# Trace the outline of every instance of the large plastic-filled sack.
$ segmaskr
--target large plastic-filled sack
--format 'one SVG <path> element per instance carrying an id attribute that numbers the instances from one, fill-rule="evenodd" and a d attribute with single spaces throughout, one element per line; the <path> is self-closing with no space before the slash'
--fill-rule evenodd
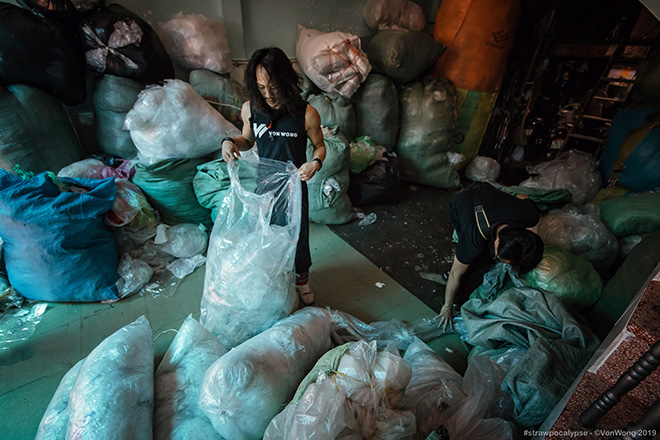
<path id="1" fill-rule="evenodd" d="M 206 252 L 208 241 L 208 235 L 206 227 L 200 224 L 196 225 L 183 223 L 172 226 L 161 224 L 157 226 L 157 233 L 154 240 L 156 247 L 161 251 L 180 259 L 183 258 L 189 258 Z"/>
<path id="2" fill-rule="evenodd" d="M 492 302 L 473 298 L 462 306 L 461 313 L 467 332 L 467 336 L 473 345 L 490 349 L 517 347 L 529 348 L 526 352 L 505 375 L 503 388 L 514 400 L 514 419 L 521 425 L 527 427 L 541 424 L 568 389 L 598 346 L 600 341 L 571 314 L 555 295 L 530 287 L 520 287 L 507 290 Z"/>
<path id="3" fill-rule="evenodd" d="M 366 51 L 374 70 L 379 73 L 383 74 L 399 83 L 407 83 L 421 76 L 428 68 L 432 66 L 445 50 L 444 46 L 438 42 L 428 33 L 405 30 L 380 30 L 369 42 Z"/>
<path id="4" fill-rule="evenodd" d="M 573 197 L 573 204 L 581 205 L 594 199 L 601 187 L 601 177 L 597 168 L 598 162 L 587 153 L 577 150 L 571 150 L 556 159 L 533 166 L 527 170 L 532 176 L 519 184 L 524 187 L 547 189 L 566 189 L 570 191 Z"/>
<path id="5" fill-rule="evenodd" d="M 29 8 L 37 11 L 44 16 L 50 19 L 56 20 L 68 23 L 76 20 L 84 13 L 90 12 L 103 6 L 104 0 L 18 0 L 19 4 L 24 5 Z"/>
<path id="6" fill-rule="evenodd" d="M 147 84 L 155 83 L 168 78 L 174 78 L 174 71 L 172 63 L 157 34 L 148 23 L 124 7 L 118 4 L 112 4 L 84 17 L 79 23 L 80 40 L 84 49 L 86 62 L 98 72 L 131 78 Z"/>
<path id="7" fill-rule="evenodd" d="M 153 379 L 154 360 L 153 335 L 148 320 L 142 316 L 135 321 L 123 327 L 105 339 L 87 356 L 79 372 L 72 390 L 67 411 L 68 415 L 67 439 L 131 438 L 136 439 L 152 439 L 153 394 L 154 390 Z"/>
<path id="8" fill-rule="evenodd" d="M 234 137 L 240 134 L 239 130 L 214 109 L 186 82 L 179 80 L 167 80 L 163 86 L 151 86 L 140 92 L 136 103 L 126 116 L 123 129 L 130 130 L 130 135 L 139 153 L 139 161 L 147 166 L 166 159 L 189 159 L 202 157 L 221 149 L 221 140 L 226 136 Z"/>
<path id="9" fill-rule="evenodd" d="M 371 64 L 362 50 L 360 38 L 355 35 L 338 31 L 326 33 L 299 25 L 296 43 L 296 57 L 304 75 L 323 91 L 328 92 L 335 92 L 347 98 L 351 97 L 365 79 L 371 70 Z"/>
<path id="10" fill-rule="evenodd" d="M 137 155 L 137 150 L 130 136 L 130 132 L 123 129 L 124 119 L 137 100 L 139 94 L 143 87 L 141 83 L 133 79 L 106 74 L 101 77 L 96 83 L 93 101 L 96 120 L 96 128 L 97 140 L 100 150 L 109 155 L 133 160 Z"/>
<path id="11" fill-rule="evenodd" d="M 411 379 L 405 390 L 405 408 L 413 411 L 416 418 L 418 438 L 425 438 L 441 423 L 440 415 L 454 404 L 467 397 L 462 388 L 462 377 L 458 373 L 427 345 L 419 339 L 415 339 L 404 353 L 404 360 L 410 364 L 412 369 Z"/>
<path id="12" fill-rule="evenodd" d="M 420 5 L 408 0 L 368 0 L 365 5 L 363 11 L 363 18 L 368 27 L 375 30 L 390 29 L 407 29 L 415 31 L 422 31 L 426 26 L 426 19 Z"/>
<path id="13" fill-rule="evenodd" d="M 344 136 L 348 139 L 353 139 L 356 127 L 356 119 L 355 112 L 351 100 L 335 93 L 324 93 L 326 94 L 310 95 L 307 99 L 308 103 L 317 110 L 321 119 L 321 125 L 327 127 L 338 126 Z"/>
<path id="14" fill-rule="evenodd" d="M 106 338 L 84 359 L 80 361 L 65 374 L 47 408 L 39 426 L 36 438 L 40 440 L 75 439 L 117 439 L 121 438 L 144 439 L 152 439 L 152 421 L 154 386 L 153 380 L 154 356 L 152 331 L 147 319 L 142 316 L 135 321 L 125 326 Z"/>
<path id="15" fill-rule="evenodd" d="M 466 178 L 473 181 L 478 182 L 488 181 L 489 182 L 496 182 L 500 173 L 500 164 L 495 159 L 484 156 L 476 156 L 469 164 L 466 169 L 465 174 Z"/>
<path id="16" fill-rule="evenodd" d="M 192 182 L 196 174 L 197 166 L 206 160 L 202 159 L 170 159 L 161 161 L 151 165 L 136 163 L 133 181 L 143 191 L 149 202 L 160 214 L 163 222 L 172 225 L 183 223 L 203 224 L 210 227 L 211 221 L 210 212 L 199 204 L 195 195 Z"/>
<path id="17" fill-rule="evenodd" d="M 350 154 L 346 139 L 336 126 L 332 128 L 322 127 L 326 150 L 326 157 L 323 164 L 323 168 L 316 173 L 308 182 L 309 216 L 312 222 L 324 224 L 344 224 L 354 219 L 355 215 L 352 209 L 351 202 L 347 194 L 350 183 L 350 177 L 348 169 Z M 313 145 L 308 140 L 307 151 L 307 159 L 311 160 L 313 152 Z"/>
<path id="18" fill-rule="evenodd" d="M 3 123 L 0 127 L 0 168 L 11 170 L 18 164 L 22 169 L 37 173 L 50 170 L 57 172 L 63 167 L 82 158 L 82 149 L 64 106 L 53 96 L 39 89 L 23 85 L 12 85 L 7 88 L 0 86 L 0 119 Z"/>
<path id="19" fill-rule="evenodd" d="M 58 179 L 51 174 L 41 173 L 27 181 L 5 170 L 0 170 L 0 235 L 4 242 L 5 263 L 10 283 L 21 295 L 30 299 L 59 302 L 68 301 L 85 302 L 117 299 L 117 256 L 114 238 L 103 222 L 103 216 L 112 207 L 116 193 L 115 179 Z"/>
<path id="20" fill-rule="evenodd" d="M 114 228 L 126 226 L 134 226 L 138 228 L 143 228 L 149 225 L 157 223 L 154 210 L 149 203 L 144 193 L 137 185 L 126 179 L 115 178 L 115 182 L 117 186 L 117 195 L 110 211 L 106 213 L 104 220 L 107 226 Z"/>
<path id="21" fill-rule="evenodd" d="M 595 269 L 602 273 L 612 265 L 618 254 L 618 242 L 616 238 L 600 220 L 600 210 L 597 205 L 587 204 L 580 206 L 569 206 L 565 208 L 552 210 L 542 217 L 538 226 L 538 233 L 546 245 L 552 244 L 557 245 L 591 262 Z"/>
<path id="22" fill-rule="evenodd" d="M 352 100 L 356 118 L 355 137 L 368 136 L 378 145 L 382 145 L 390 152 L 394 149 L 399 128 L 399 102 L 397 89 L 393 82 L 385 76 L 371 72 L 353 96 Z"/>
<path id="23" fill-rule="evenodd" d="M 601 295 L 602 287 L 602 281 L 600 276 L 589 261 L 568 251 L 557 245 L 545 245 L 542 260 L 534 269 L 523 276 L 528 285 L 542 289 L 555 295 L 567 306 L 578 309 L 583 309 L 595 303 Z"/>
<path id="24" fill-rule="evenodd" d="M 598 168 L 603 178 L 608 180 L 612 175 L 612 169 L 619 156 L 621 148 L 628 133 L 637 129 L 644 125 L 660 111 L 660 107 L 654 106 L 646 106 L 644 107 L 636 107 L 624 108 L 618 111 L 614 117 L 608 130 L 604 145 L 603 151 L 599 158 L 599 164 Z M 640 86 L 636 83 L 635 90 Z"/>
<path id="25" fill-rule="evenodd" d="M 217 159 L 197 166 L 197 172 L 193 180 L 193 188 L 199 204 L 204 207 L 211 210 L 211 218 L 214 222 L 220 207 L 229 190 L 231 183 L 227 167 L 227 163 L 222 159 Z"/>
<path id="26" fill-rule="evenodd" d="M 231 187 L 221 206 L 213 227 L 207 254 L 207 263 L 203 295 L 201 303 L 201 323 L 219 338 L 226 347 L 232 348 L 273 325 L 276 321 L 290 314 L 293 310 L 297 297 L 294 286 L 294 263 L 301 222 L 301 182 L 294 164 L 258 157 L 254 149 L 242 154 L 241 158 L 228 168 L 231 181 Z"/>
<path id="27" fill-rule="evenodd" d="M 292 438 L 330 440 L 337 438 L 364 438 L 403 439 L 410 438 L 415 432 L 415 418 L 412 412 L 401 410 L 403 391 L 411 378 L 411 368 L 394 347 L 379 351 L 376 342 L 357 341 L 346 348 L 342 345 L 325 354 L 317 363 L 301 384 L 290 404 L 270 422 L 264 436 L 264 440 L 284 440 Z M 309 378 L 311 383 L 305 383 Z"/>
<path id="28" fill-rule="evenodd" d="M 86 97 L 85 65 L 84 58 L 74 35 L 58 25 L 23 8 L 7 3 L 0 3 L 0 85 L 22 84 L 38 88 L 52 95 L 67 105 L 76 105 L 85 101 Z"/>
<path id="29" fill-rule="evenodd" d="M 503 368 L 486 356 L 473 356 L 461 381 L 461 385 L 465 398 L 452 401 L 449 406 L 437 416 L 438 425 L 434 432 L 445 430 L 450 438 L 464 438 L 473 440 L 506 439 L 512 440 L 517 438 L 518 427 L 513 423 L 504 419 L 511 418 L 512 398 L 501 389 L 506 372 Z"/>
<path id="30" fill-rule="evenodd" d="M 238 128 L 242 128 L 243 122 L 241 116 L 241 108 L 246 99 L 242 84 L 228 77 L 223 76 L 207 70 L 192 70 L 189 76 L 189 82 L 196 91 L 213 106 L 218 109 L 224 118 Z"/>
<path id="31" fill-rule="evenodd" d="M 58 440 L 66 438 L 68 419 L 68 410 L 71 392 L 85 359 L 82 359 L 73 366 L 64 376 L 61 380 L 43 416 L 39 425 L 35 440 Z"/>
<path id="32" fill-rule="evenodd" d="M 660 150 L 656 147 L 660 141 L 660 131 L 658 127 L 660 116 L 656 115 L 655 118 L 639 127 L 628 132 L 621 146 L 617 159 L 612 167 L 612 178 L 618 178 L 619 184 L 635 192 L 642 192 L 660 189 Z"/>
<path id="33" fill-rule="evenodd" d="M 194 14 L 186 15 L 182 13 L 177 13 L 169 21 L 160 24 L 160 34 L 164 47 L 172 60 L 188 70 L 203 69 L 218 73 L 228 73 L 231 67 L 230 50 L 224 25 L 220 22 L 200 14 Z"/>
<path id="34" fill-rule="evenodd" d="M 401 122 L 398 140 L 395 150 L 399 157 L 401 174 L 404 180 L 442 188 L 455 188 L 459 186 L 459 176 L 450 163 L 447 153 L 451 151 L 453 128 L 455 120 L 456 91 L 450 81 L 443 79 L 426 79 L 407 84 L 399 93 Z"/>
<path id="35" fill-rule="evenodd" d="M 226 439 L 239 440 L 258 440 L 262 438 L 269 423 L 293 395 L 298 385 L 320 357 L 330 348 L 332 322 L 330 312 L 319 308 L 307 307 L 278 322 L 270 328 L 239 345 L 217 360 L 206 372 L 200 389 L 199 406 L 209 418 L 217 432 Z"/>
<path id="36" fill-rule="evenodd" d="M 382 160 L 378 160 L 359 174 L 354 174 L 350 176 L 350 185 L 348 191 L 348 195 L 353 205 L 357 206 L 361 206 L 373 204 L 394 204 L 398 203 L 400 196 L 400 177 L 398 159 L 395 153 L 385 153 Z"/>
<path id="37" fill-rule="evenodd" d="M 214 440 L 222 440 L 221 436 L 216 432 L 208 418 L 197 405 L 200 389 L 206 370 L 228 350 L 207 330 L 189 315 L 181 326 L 159 365 L 154 378 L 154 440 L 184 440 L 195 438 Z"/>
<path id="38" fill-rule="evenodd" d="M 602 201 L 600 205 L 601 211 L 601 219 L 607 228 L 614 233 L 615 236 L 621 237 L 633 234 L 644 234 L 660 229 L 660 192 L 650 192 L 641 194 L 631 194 Z"/>

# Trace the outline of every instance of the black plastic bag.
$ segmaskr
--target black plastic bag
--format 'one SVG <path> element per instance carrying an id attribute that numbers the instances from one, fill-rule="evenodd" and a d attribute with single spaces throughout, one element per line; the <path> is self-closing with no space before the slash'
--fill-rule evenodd
<path id="1" fill-rule="evenodd" d="M 86 60 L 97 72 L 135 79 L 147 84 L 157 83 L 162 80 L 175 77 L 173 65 L 158 36 L 151 26 L 145 21 L 122 6 L 115 3 L 88 16 L 80 22 L 79 27 Z"/>
<path id="2" fill-rule="evenodd" d="M 24 84 L 46 91 L 67 105 L 78 105 L 86 100 L 85 64 L 83 55 L 75 36 L 56 24 L 25 9 L 6 3 L 0 3 L 0 85 Z"/>
<path id="3" fill-rule="evenodd" d="M 351 201 L 354 206 L 359 206 L 381 204 L 394 204 L 398 203 L 400 195 L 400 178 L 398 160 L 395 154 L 388 153 L 384 157 L 388 160 L 380 160 L 371 165 L 360 174 L 351 174 L 348 195 Z"/>
<path id="4" fill-rule="evenodd" d="M 104 0 L 19 0 L 19 4 L 39 12 L 47 18 L 64 22 L 74 22 L 79 18 L 82 13 L 90 12 L 104 6 Z"/>

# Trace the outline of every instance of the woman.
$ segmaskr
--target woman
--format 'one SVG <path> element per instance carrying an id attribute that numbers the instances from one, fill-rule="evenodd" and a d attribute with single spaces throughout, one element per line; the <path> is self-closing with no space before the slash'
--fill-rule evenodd
<path id="1" fill-rule="evenodd" d="M 248 100 L 242 106 L 241 115 L 243 122 L 242 134 L 234 138 L 225 138 L 222 142 L 222 156 L 226 162 L 231 163 L 239 158 L 239 151 L 249 150 L 255 143 L 260 157 L 283 161 L 290 161 L 297 167 L 302 182 L 302 214 L 300 235 L 295 257 L 296 289 L 303 303 L 308 306 L 314 302 L 314 294 L 309 284 L 309 269 L 312 265 L 309 247 L 309 205 L 306 184 L 322 166 L 326 151 L 318 112 L 300 97 L 300 79 L 284 52 L 280 48 L 271 47 L 257 50 L 252 56 L 246 68 L 244 79 Z M 307 138 L 311 141 L 313 148 L 313 159 L 308 162 L 306 158 Z"/>

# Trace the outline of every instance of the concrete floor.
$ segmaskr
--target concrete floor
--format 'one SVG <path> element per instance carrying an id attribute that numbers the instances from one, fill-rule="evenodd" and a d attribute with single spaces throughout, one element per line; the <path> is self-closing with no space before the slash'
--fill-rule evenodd
<path id="1" fill-rule="evenodd" d="M 149 320 L 154 333 L 156 362 L 163 356 L 181 323 L 190 314 L 199 319 L 205 267 L 201 267 L 182 282 L 170 296 L 135 295 L 113 304 L 90 303 L 86 304 L 72 304 L 50 303 L 35 333 L 29 340 L 16 343 L 8 350 L 0 353 L 0 439 L 7 440 L 33 439 L 44 411 L 64 374 L 77 362 L 84 357 L 105 338 L 120 328 L 144 314 Z M 323 225 L 311 224 L 310 240 L 313 261 L 311 283 L 316 293 L 316 306 L 342 310 L 366 322 L 396 319 L 406 321 L 436 316 L 432 310 Z"/>

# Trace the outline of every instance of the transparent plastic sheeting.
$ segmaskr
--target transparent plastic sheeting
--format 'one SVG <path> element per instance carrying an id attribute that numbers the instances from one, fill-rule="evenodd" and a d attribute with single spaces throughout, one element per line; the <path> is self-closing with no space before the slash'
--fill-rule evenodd
<path id="1" fill-rule="evenodd" d="M 55 439 L 123 439 L 148 440 L 152 439 L 153 388 L 153 373 L 154 353 L 151 328 L 147 319 L 143 316 L 132 323 L 125 326 L 104 340 L 82 361 L 77 364 L 65 375 L 45 412 L 38 429 L 36 440 Z"/>
<path id="2" fill-rule="evenodd" d="M 301 222 L 301 183 L 295 167 L 291 163 L 259 158 L 253 150 L 228 167 L 231 183 L 230 189 L 219 210 L 212 232 L 208 251 L 204 290 L 201 305 L 201 323 L 219 338 L 226 347 L 231 348 L 267 329 L 278 320 L 293 312 L 297 297 L 295 291 L 294 262 Z"/>
<path id="3" fill-rule="evenodd" d="M 410 411 L 401 410 L 404 400 L 404 391 L 411 378 L 411 366 L 401 358 L 397 349 L 390 344 L 385 350 L 378 351 L 376 342 L 359 341 L 352 345 L 341 358 L 336 372 L 327 375 L 321 371 L 316 382 L 309 386 L 300 400 L 289 405 L 271 421 L 264 435 L 264 440 L 310 439 L 325 440 L 333 440 L 337 438 L 375 438 L 383 440 L 410 439 L 415 433 L 415 415 Z"/>
<path id="4" fill-rule="evenodd" d="M 307 307 L 278 322 L 269 329 L 234 348 L 215 362 L 206 372 L 200 391 L 199 406 L 209 418 L 217 432 L 226 439 L 239 440 L 261 440 L 269 423 L 281 410 L 294 393 L 298 385 L 316 362 L 331 346 L 331 331 L 332 321 L 330 312 L 319 308 Z"/>
<path id="5" fill-rule="evenodd" d="M 34 333 L 38 324 L 39 324 L 47 307 L 47 303 L 39 303 L 32 306 L 18 308 L 10 307 L 0 311 L 0 353 L 12 347 L 15 343 L 29 339 Z M 9 288 L 5 290 L 13 291 L 13 289 Z"/>
<path id="6" fill-rule="evenodd" d="M 130 131 L 131 138 L 139 152 L 138 156 L 141 163 L 147 166 L 155 164 L 166 159 L 189 159 L 202 157 L 221 149 L 221 139 L 227 136 L 235 137 L 239 135 L 240 131 L 207 103 L 188 83 L 180 80 L 166 80 L 164 86 L 150 86 L 140 92 L 136 103 L 126 116 L 123 128 Z"/>
<path id="7" fill-rule="evenodd" d="M 195 438 L 210 440 L 223 440 L 213 427 L 210 421 L 197 405 L 200 387 L 206 371 L 214 362 L 228 351 L 219 340 L 189 315 L 182 325 L 162 360 L 155 374 L 154 440 L 187 440 Z"/>

